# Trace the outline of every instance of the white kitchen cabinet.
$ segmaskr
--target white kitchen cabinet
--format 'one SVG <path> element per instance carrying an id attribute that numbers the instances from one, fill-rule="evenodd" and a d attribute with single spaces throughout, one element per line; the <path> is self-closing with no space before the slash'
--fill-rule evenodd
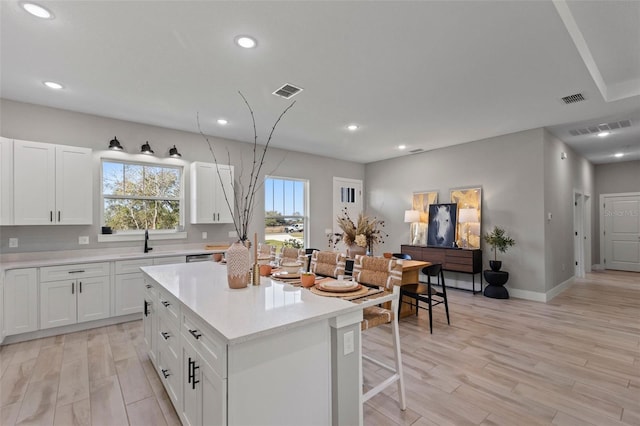
<path id="1" fill-rule="evenodd" d="M 4 284 L 4 316 L 5 336 L 23 333 L 37 330 L 38 326 L 38 272 L 37 268 L 28 268 L 24 269 L 6 270 Z"/>
<path id="2" fill-rule="evenodd" d="M 0 225 L 14 225 L 13 189 L 13 140 L 2 137 L 0 137 Z"/>
<path id="3" fill-rule="evenodd" d="M 157 318 L 157 332 L 156 336 L 157 344 L 157 365 L 158 371 L 169 396 L 175 407 L 180 407 L 182 391 L 182 375 L 181 364 L 182 354 L 180 332 L 180 305 L 177 299 L 163 290 L 158 290 Z"/>
<path id="4" fill-rule="evenodd" d="M 234 203 L 234 194 L 233 179 L 234 167 L 227 165 L 218 165 L 216 171 L 216 165 L 211 163 L 195 162 L 191 164 L 190 174 L 191 184 L 191 223 L 196 224 L 227 223 L 233 223 L 233 217 L 226 200 L 228 200 L 233 209 Z"/>
<path id="5" fill-rule="evenodd" d="M 181 419 L 184 425 L 223 425 L 226 418 L 226 379 L 222 378 L 206 360 L 204 356 L 195 348 L 197 344 L 192 335 L 183 334 L 182 347 L 182 361 L 183 365 L 182 376 L 182 384 Z"/>
<path id="6" fill-rule="evenodd" d="M 185 256 L 172 256 L 170 257 L 164 257 L 119 261 L 115 261 L 115 316 L 125 315 L 143 312 L 144 296 L 144 277 L 139 267 L 164 264 L 185 263 Z"/>
<path id="7" fill-rule="evenodd" d="M 92 223 L 93 178 L 91 149 L 44 143 L 15 140 L 13 145 L 14 187 L 14 224 L 19 225 L 72 225 Z"/>
<path id="8" fill-rule="evenodd" d="M 110 313 L 110 288 L 109 263 L 99 263 L 81 264 L 46 267 L 40 269 L 41 280 L 40 285 L 40 328 L 43 329 L 108 318 Z"/>
<path id="9" fill-rule="evenodd" d="M 143 337 L 148 353 L 150 359 L 153 365 L 157 368 L 157 331 L 158 327 L 157 323 L 158 319 L 157 318 L 158 314 L 157 309 L 158 300 L 157 291 L 154 284 L 150 282 L 145 282 L 143 314 Z"/>

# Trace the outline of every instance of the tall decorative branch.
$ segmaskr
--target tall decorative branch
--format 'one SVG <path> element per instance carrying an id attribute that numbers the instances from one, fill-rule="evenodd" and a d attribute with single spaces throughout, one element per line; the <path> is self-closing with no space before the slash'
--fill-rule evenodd
<path id="1" fill-rule="evenodd" d="M 251 170 L 248 183 L 246 186 L 242 179 L 243 173 L 243 162 L 241 156 L 240 172 L 237 177 L 238 187 L 234 194 L 233 200 L 230 201 L 219 167 L 218 159 L 212 144 L 208 137 L 202 131 L 199 118 L 199 114 L 197 114 L 197 122 L 199 133 L 206 141 L 215 163 L 218 177 L 222 187 L 225 201 L 233 219 L 234 227 L 240 240 L 246 240 L 248 236 L 247 234 L 250 222 L 254 212 L 256 194 L 263 184 L 263 180 L 260 180 L 261 172 L 265 160 L 266 154 L 277 126 L 284 116 L 294 105 L 296 101 L 294 101 L 286 108 L 282 112 L 277 119 L 272 127 L 267 140 L 261 152 L 258 150 L 258 138 L 254 112 L 249 103 L 242 92 L 238 91 L 248 109 L 251 116 L 254 134 L 253 149 L 253 156 Z M 231 155 L 227 147 L 227 154 L 228 164 L 231 164 Z M 230 177 L 233 177 L 230 169 L 229 171 Z"/>

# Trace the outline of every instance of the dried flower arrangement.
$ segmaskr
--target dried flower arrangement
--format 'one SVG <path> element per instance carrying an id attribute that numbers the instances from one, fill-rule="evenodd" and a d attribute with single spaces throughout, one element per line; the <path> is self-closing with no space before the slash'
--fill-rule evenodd
<path id="1" fill-rule="evenodd" d="M 371 218 L 360 212 L 357 222 L 355 224 L 349 216 L 347 209 L 345 208 L 342 213 L 342 215 L 337 217 L 338 226 L 343 230 L 342 238 L 347 245 L 357 244 L 360 247 L 367 248 L 369 252 L 377 244 L 384 243 L 384 238 L 389 236 L 383 230 L 385 225 L 384 221 L 376 218 Z"/>

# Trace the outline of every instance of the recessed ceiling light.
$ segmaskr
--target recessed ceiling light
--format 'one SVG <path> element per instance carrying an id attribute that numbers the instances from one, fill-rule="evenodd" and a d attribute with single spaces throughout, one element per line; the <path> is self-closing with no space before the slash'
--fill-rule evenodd
<path id="1" fill-rule="evenodd" d="M 55 82 L 49 81 L 45 81 L 43 84 L 49 88 L 58 90 L 63 88 L 64 87 L 60 84 Z"/>
<path id="2" fill-rule="evenodd" d="M 406 149 L 406 145 L 402 144 L 403 145 L 399 145 L 398 148 L 399 150 L 403 150 Z"/>
<path id="3" fill-rule="evenodd" d="M 355 124 L 351 124 L 347 126 L 347 129 L 351 131 L 355 131 L 359 129 L 359 126 Z"/>
<path id="4" fill-rule="evenodd" d="M 241 47 L 248 49 L 256 47 L 257 43 L 257 42 L 254 38 L 247 36 L 237 36 L 235 39 L 236 44 Z"/>
<path id="5" fill-rule="evenodd" d="M 614 157 L 619 158 L 624 156 L 624 153 L 622 153 L 618 152 L 620 153 L 616 153 L 615 152 Z"/>
<path id="6" fill-rule="evenodd" d="M 225 125 L 229 122 L 225 119 L 218 119 L 217 122 L 220 125 Z"/>
<path id="7" fill-rule="evenodd" d="M 43 7 L 39 5 L 34 3 L 25 2 L 21 4 L 22 8 L 30 14 L 39 18 L 46 19 L 52 19 L 53 15 L 50 11 Z"/>
<path id="8" fill-rule="evenodd" d="M 611 134 L 609 133 L 611 132 L 605 131 L 601 132 L 596 135 L 600 137 L 605 137 Z"/>

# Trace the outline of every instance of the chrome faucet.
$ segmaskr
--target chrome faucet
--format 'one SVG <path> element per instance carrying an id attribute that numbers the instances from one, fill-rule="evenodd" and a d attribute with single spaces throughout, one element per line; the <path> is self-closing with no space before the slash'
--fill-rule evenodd
<path id="1" fill-rule="evenodd" d="M 154 249 L 150 247 L 148 247 L 149 234 L 148 236 L 148 229 L 145 229 L 145 233 L 144 248 L 144 253 L 148 253 L 150 251 Z"/>

